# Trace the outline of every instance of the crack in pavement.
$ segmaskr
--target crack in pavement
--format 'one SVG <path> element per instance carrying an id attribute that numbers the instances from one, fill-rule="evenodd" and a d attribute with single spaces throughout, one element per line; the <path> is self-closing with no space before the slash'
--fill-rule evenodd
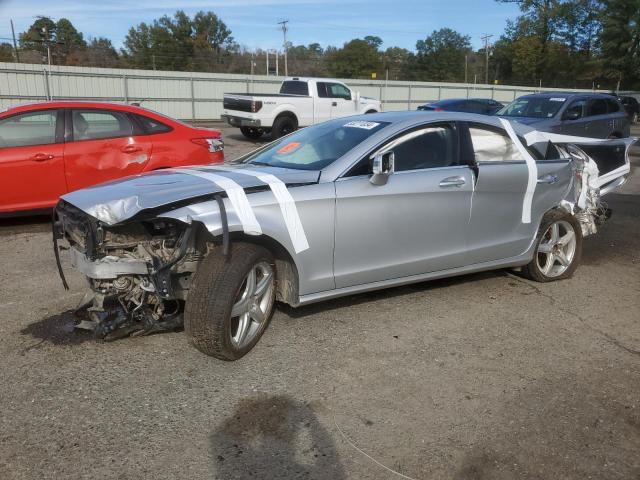
<path id="1" fill-rule="evenodd" d="M 507 272 L 506 275 L 516 280 L 520 283 L 534 290 L 537 294 L 546 298 L 551 301 L 552 305 L 556 306 L 561 311 L 577 319 L 592 331 L 597 333 L 606 339 L 611 344 L 633 355 L 640 356 L 640 351 L 625 345 L 621 341 L 604 331 L 592 325 L 583 317 L 579 314 L 565 308 L 551 295 L 544 292 L 537 286 L 514 274 Z"/>

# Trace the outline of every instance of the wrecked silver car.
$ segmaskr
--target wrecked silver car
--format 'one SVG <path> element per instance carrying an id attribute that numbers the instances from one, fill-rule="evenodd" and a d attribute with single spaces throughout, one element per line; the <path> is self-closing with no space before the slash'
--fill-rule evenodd
<path id="1" fill-rule="evenodd" d="M 87 277 L 92 297 L 86 304 L 87 317 L 79 326 L 92 329 L 98 337 L 110 339 L 184 327 L 193 345 L 205 353 L 225 360 L 238 359 L 252 349 L 267 327 L 276 301 L 295 306 L 355 293 L 484 270 L 514 267 L 533 280 L 544 282 L 568 278 L 579 265 L 583 236 L 592 234 L 610 214 L 600 197 L 622 184 L 629 173 L 628 149 L 634 140 L 625 139 L 606 141 L 549 134 L 503 119 L 463 113 L 406 112 L 377 114 L 335 120 L 297 131 L 226 165 L 164 170 L 136 176 L 64 195 L 54 211 L 54 245 L 59 267 L 59 250 L 66 245 L 72 265 Z"/>

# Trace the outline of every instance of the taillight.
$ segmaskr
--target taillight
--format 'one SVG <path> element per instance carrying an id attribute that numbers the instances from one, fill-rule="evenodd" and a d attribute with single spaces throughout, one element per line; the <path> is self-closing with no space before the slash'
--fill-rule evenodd
<path id="1" fill-rule="evenodd" d="M 254 113 L 258 112 L 262 107 L 262 101 L 251 100 L 251 112 Z"/>
<path id="2" fill-rule="evenodd" d="M 435 112 L 440 112 L 445 111 L 441 108 L 437 107 L 435 108 L 434 109 Z"/>
<path id="3" fill-rule="evenodd" d="M 203 147 L 207 148 L 210 153 L 214 153 L 216 152 L 223 151 L 224 147 L 224 143 L 221 139 L 215 138 L 198 138 L 190 140 L 194 143 Z"/>

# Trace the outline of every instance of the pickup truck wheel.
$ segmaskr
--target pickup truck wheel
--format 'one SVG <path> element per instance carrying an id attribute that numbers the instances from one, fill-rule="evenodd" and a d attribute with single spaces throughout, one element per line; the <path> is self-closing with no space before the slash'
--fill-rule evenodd
<path id="1" fill-rule="evenodd" d="M 274 140 L 290 133 L 296 130 L 298 126 L 296 119 L 290 116 L 282 116 L 275 119 L 272 128 L 272 137 Z"/>
<path id="2" fill-rule="evenodd" d="M 577 268 L 581 257 L 583 239 L 580 225 L 574 216 L 566 212 L 558 210 L 548 213 L 542 220 L 536 239 L 536 245 L 533 260 L 523 268 L 522 273 L 526 277 L 539 282 L 547 282 L 569 278 Z"/>
<path id="3" fill-rule="evenodd" d="M 262 129 L 251 127 L 241 127 L 240 130 L 243 135 L 247 138 L 249 139 L 256 140 L 260 138 L 263 134 L 264 133 Z"/>
<path id="4" fill-rule="evenodd" d="M 204 259 L 194 276 L 185 307 L 184 326 L 190 341 L 197 349 L 206 354 L 227 361 L 236 360 L 247 354 L 257 343 L 269 324 L 273 312 L 275 300 L 275 270 L 273 257 L 269 251 L 262 247 L 245 243 L 234 243 L 231 249 L 230 258 L 225 258 L 215 251 Z"/>

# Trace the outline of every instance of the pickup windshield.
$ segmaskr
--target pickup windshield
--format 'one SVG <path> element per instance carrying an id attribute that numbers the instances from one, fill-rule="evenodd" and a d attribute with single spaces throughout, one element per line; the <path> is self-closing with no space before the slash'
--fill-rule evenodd
<path id="1" fill-rule="evenodd" d="M 387 126 L 389 122 L 359 121 L 340 119 L 305 128 L 273 142 L 268 145 L 237 160 L 237 163 L 244 163 L 304 170 L 319 170 L 331 164 L 376 132 Z"/>
<path id="2" fill-rule="evenodd" d="M 551 118 L 555 116 L 567 99 L 561 96 L 556 97 L 543 97 L 521 98 L 514 101 L 506 106 L 496 114 L 500 116 L 515 117 L 544 118 Z"/>
<path id="3" fill-rule="evenodd" d="M 289 81 L 284 81 L 281 86 L 280 93 L 281 94 L 296 95 L 309 96 L 308 83 L 303 81 L 298 81 L 293 80 Z"/>

